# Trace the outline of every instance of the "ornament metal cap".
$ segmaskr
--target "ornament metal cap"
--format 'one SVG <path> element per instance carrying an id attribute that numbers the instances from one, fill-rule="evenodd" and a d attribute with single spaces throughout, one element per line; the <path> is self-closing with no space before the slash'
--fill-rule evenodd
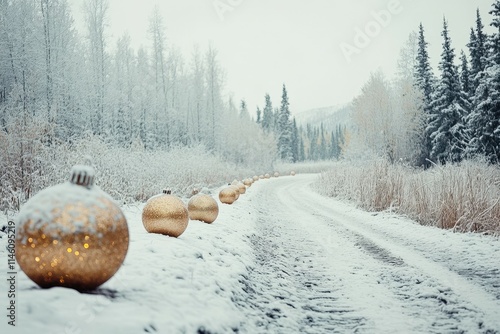
<path id="1" fill-rule="evenodd" d="M 171 189 L 163 189 L 163 194 L 171 195 Z"/>
<path id="2" fill-rule="evenodd" d="M 94 170 L 91 166 L 83 165 L 76 165 L 72 167 L 70 181 L 71 183 L 89 188 L 91 188 L 94 184 L 94 180 L 95 174 Z"/>

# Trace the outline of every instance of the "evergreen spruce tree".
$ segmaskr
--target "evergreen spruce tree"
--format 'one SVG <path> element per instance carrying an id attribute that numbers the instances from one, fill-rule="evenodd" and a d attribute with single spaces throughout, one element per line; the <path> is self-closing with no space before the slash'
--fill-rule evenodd
<path id="1" fill-rule="evenodd" d="M 470 147 L 473 154 L 482 155 L 486 156 L 492 164 L 500 162 L 500 0 L 496 0 L 492 5 L 493 9 L 489 12 L 492 16 L 492 21 L 491 26 L 495 29 L 493 33 L 487 41 L 486 45 L 489 52 L 485 58 L 485 67 L 484 71 L 480 73 L 478 86 L 475 91 L 473 99 L 474 110 L 469 119 L 469 127 L 475 134 Z"/>
<path id="2" fill-rule="evenodd" d="M 462 133 L 460 137 L 463 141 L 462 145 L 464 149 L 462 155 L 463 158 L 467 158 L 469 154 L 469 145 L 474 135 L 473 131 L 469 128 L 469 121 L 473 106 L 472 105 L 472 96 L 471 92 L 473 91 L 469 66 L 468 60 L 465 54 L 462 49 L 461 54 L 460 78 L 461 90 L 461 99 L 463 100 L 465 109 L 462 122 L 463 124 Z"/>
<path id="3" fill-rule="evenodd" d="M 256 123 L 259 124 L 261 124 L 262 120 L 261 118 L 262 116 L 262 112 L 258 106 L 256 112 L 257 116 Z"/>
<path id="4" fill-rule="evenodd" d="M 321 123 L 320 128 L 320 141 L 319 154 L 319 158 L 320 160 L 324 160 L 327 159 L 327 144 L 325 135 L 324 130 L 323 123 Z"/>
<path id="5" fill-rule="evenodd" d="M 292 132 L 290 118 L 289 103 L 286 88 L 283 84 L 282 99 L 281 106 L 278 113 L 277 118 L 278 142 L 278 150 L 280 157 L 284 161 L 292 161 Z"/>
<path id="6" fill-rule="evenodd" d="M 303 134 L 299 137 L 298 155 L 298 161 L 305 161 L 306 159 L 304 143 Z"/>
<path id="7" fill-rule="evenodd" d="M 484 50 L 480 49 L 477 36 L 478 30 L 476 23 L 476 32 L 468 45 L 471 55 L 471 77 L 474 77 L 476 86 L 472 98 L 473 109 L 467 123 L 469 131 L 473 135 L 468 148 L 469 155 L 481 155 L 485 156 L 492 162 L 498 162 L 499 156 L 498 139 L 499 141 L 498 107 L 499 101 L 498 92 L 500 77 L 499 69 L 500 55 L 499 49 L 500 3 L 498 0 L 493 4 L 493 9 L 489 12 L 493 17 L 491 25 L 497 30 L 489 37 L 485 35 Z M 474 66 L 474 62 L 480 63 L 482 67 Z M 482 51 L 482 56 L 477 55 Z"/>
<path id="8" fill-rule="evenodd" d="M 294 162 L 294 163 L 299 161 L 299 133 L 296 122 L 295 118 L 293 118 L 292 125 L 292 135 L 291 144 L 292 162 Z"/>
<path id="9" fill-rule="evenodd" d="M 464 148 L 463 140 L 464 128 L 464 117 L 466 114 L 466 101 L 463 100 L 457 66 L 454 63 L 455 54 L 454 50 L 451 46 L 451 40 L 449 36 L 448 25 L 446 19 L 444 19 L 442 37 L 443 35 L 443 49 L 439 66 L 441 74 L 439 81 L 436 86 L 436 92 L 431 103 L 431 113 L 429 121 L 428 130 L 430 134 L 432 144 L 430 154 L 431 160 L 443 163 L 450 162 L 456 162 L 461 160 Z"/>
<path id="10" fill-rule="evenodd" d="M 415 85 L 418 87 L 422 94 L 421 108 L 422 108 L 424 114 L 423 123 L 424 133 L 422 134 L 420 139 L 421 143 L 421 152 L 420 157 L 418 160 L 419 164 L 428 167 L 429 163 L 430 153 L 432 145 L 430 136 L 429 119 L 431 112 L 431 105 L 434 86 L 434 77 L 430 63 L 427 48 L 428 44 L 425 39 L 423 26 L 420 22 L 419 29 L 418 42 L 417 63 L 415 71 Z"/>
<path id="11" fill-rule="evenodd" d="M 265 106 L 262 113 L 262 122 L 261 124 L 263 129 L 267 132 L 271 131 L 274 127 L 274 123 L 273 110 L 271 99 L 269 94 L 265 94 Z"/>
<path id="12" fill-rule="evenodd" d="M 476 26 L 475 30 L 471 28 L 470 40 L 467 46 L 468 46 L 471 59 L 470 77 L 472 93 L 473 94 L 479 85 L 481 78 L 484 74 L 487 58 L 487 36 L 484 32 L 484 26 L 480 14 L 479 9 L 477 9 L 476 16 Z"/>
<path id="13" fill-rule="evenodd" d="M 460 60 L 461 60 L 460 73 L 460 78 L 461 88 L 463 92 L 467 94 L 470 98 L 470 94 L 472 90 L 472 87 L 470 77 L 469 63 L 467 57 L 462 49 Z"/>

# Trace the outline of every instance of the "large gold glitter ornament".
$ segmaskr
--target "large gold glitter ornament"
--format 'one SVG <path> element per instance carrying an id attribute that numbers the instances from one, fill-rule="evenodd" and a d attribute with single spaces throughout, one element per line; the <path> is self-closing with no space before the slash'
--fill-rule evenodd
<path id="1" fill-rule="evenodd" d="M 98 187 L 93 185 L 94 175 L 93 169 L 88 166 L 74 166 L 70 181 L 42 190 L 25 204 L 19 213 L 16 240 L 16 258 L 19 265 L 26 275 L 41 287 L 46 288 L 57 286 L 72 288 L 81 291 L 92 290 L 105 282 L 114 275 L 124 261 L 128 249 L 129 233 L 126 218 L 113 199 Z"/>
<path id="2" fill-rule="evenodd" d="M 183 201 L 177 197 L 172 195 L 171 194 L 170 190 L 164 190 L 162 194 L 154 196 L 147 201 L 142 213 L 142 221 L 145 228 L 149 233 L 157 233 L 177 237 L 181 235 L 187 228 L 189 218 L 187 209 Z"/>
<path id="3" fill-rule="evenodd" d="M 228 204 L 232 204 L 237 200 L 237 196 L 239 196 L 239 192 L 232 186 L 228 186 L 228 187 L 222 189 L 219 193 L 219 199 L 221 203 Z"/>
<path id="4" fill-rule="evenodd" d="M 218 215 L 219 211 L 218 205 L 216 201 L 211 196 L 204 194 L 197 194 L 190 199 L 188 203 L 188 208 L 189 218 L 192 220 L 199 220 L 210 224 L 215 221 Z"/>

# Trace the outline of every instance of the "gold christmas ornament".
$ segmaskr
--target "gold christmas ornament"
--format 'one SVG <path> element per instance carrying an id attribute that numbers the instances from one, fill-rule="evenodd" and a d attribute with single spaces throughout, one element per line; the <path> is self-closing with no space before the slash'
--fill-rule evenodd
<path id="1" fill-rule="evenodd" d="M 291 171 L 290 175 L 293 176 L 297 175 L 296 174 L 295 171 Z"/>
<path id="2" fill-rule="evenodd" d="M 124 261 L 128 249 L 129 233 L 126 219 L 123 213 L 110 196 L 94 185 L 94 170 L 88 166 L 73 166 L 70 181 L 42 190 L 25 204 L 19 213 L 16 240 L 16 260 L 26 275 L 42 288 L 58 286 L 71 288 L 81 291 L 93 290 L 105 282 L 114 275 Z"/>
<path id="3" fill-rule="evenodd" d="M 279 172 L 275 172 L 274 175 L 274 177 L 279 177 L 280 175 L 280 173 Z"/>
<path id="4" fill-rule="evenodd" d="M 238 185 L 240 182 L 239 181 L 235 179 L 235 180 L 232 181 L 230 185 Z"/>
<path id="5" fill-rule="evenodd" d="M 252 185 L 253 181 L 252 179 L 248 178 L 244 180 L 243 183 L 245 186 L 250 187 Z"/>
<path id="6" fill-rule="evenodd" d="M 263 176 L 267 179 L 271 178 L 270 177 L 270 174 L 267 173 Z"/>
<path id="7" fill-rule="evenodd" d="M 246 192 L 246 186 L 242 183 L 241 182 L 236 185 L 238 188 L 240 194 L 245 194 Z"/>
<path id="8" fill-rule="evenodd" d="M 239 187 L 236 185 L 229 185 L 227 186 L 231 188 L 235 191 L 236 197 L 235 201 L 236 200 L 238 200 L 240 195 Z"/>
<path id="9" fill-rule="evenodd" d="M 190 199 L 188 203 L 188 208 L 189 218 L 192 220 L 199 220 L 210 224 L 215 221 L 218 215 L 219 211 L 218 205 L 216 201 L 211 196 L 204 194 L 197 194 Z"/>
<path id="10" fill-rule="evenodd" d="M 151 197 L 146 203 L 142 213 L 142 221 L 145 228 L 149 233 L 155 233 L 167 235 L 173 237 L 178 237 L 186 230 L 189 220 L 188 211 L 183 201 L 177 197 L 171 194 L 171 190 L 164 190 L 162 194 Z"/>
<path id="11" fill-rule="evenodd" d="M 265 177 L 265 175 L 261 175 L 260 174 L 259 179 L 264 179 Z"/>
<path id="12" fill-rule="evenodd" d="M 255 175 L 254 177 L 253 175 L 253 181 L 255 182 L 259 180 L 259 176 Z"/>
<path id="13" fill-rule="evenodd" d="M 239 196 L 239 192 L 231 186 L 224 188 L 219 192 L 219 199 L 221 203 L 230 204 L 234 203 L 237 199 L 237 196 Z"/>

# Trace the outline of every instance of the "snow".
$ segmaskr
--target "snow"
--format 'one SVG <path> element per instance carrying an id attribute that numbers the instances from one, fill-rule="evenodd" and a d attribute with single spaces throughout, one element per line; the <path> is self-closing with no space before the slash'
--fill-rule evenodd
<path id="1" fill-rule="evenodd" d="M 361 211 L 350 204 L 319 195 L 309 186 L 319 177 L 314 174 L 300 174 L 256 181 L 233 205 L 220 204 L 217 194 L 220 189 L 212 189 L 212 196 L 219 202 L 219 216 L 212 225 L 190 220 L 187 230 L 178 238 L 146 233 L 140 217 L 144 203 L 122 207 L 128 221 L 130 236 L 129 250 L 123 265 L 116 275 L 91 294 L 63 288 L 40 289 L 20 271 L 17 277 L 17 332 L 8 326 L 4 315 L 0 325 L 0 333 L 29 332 L 77 333 L 137 333 L 144 332 L 175 333 L 228 333 L 289 332 L 320 333 L 331 332 L 392 333 L 475 333 L 500 331 L 500 242 L 495 237 L 473 234 L 462 234 L 418 225 L 410 220 L 387 212 L 374 214 Z M 0 232 L 0 258 L 5 260 L 7 238 Z M 0 284 L 2 295 L 8 289 L 3 278 Z M 0 225 L 6 224 L 7 218 L 0 215 Z"/>
<path id="2" fill-rule="evenodd" d="M 110 196 L 101 190 L 98 186 L 86 187 L 74 184 L 68 181 L 42 190 L 25 203 L 20 212 L 17 218 L 19 230 L 26 229 L 26 233 L 33 233 L 38 230 L 42 229 L 47 233 L 51 234 L 53 238 L 58 238 L 58 232 L 62 230 L 65 235 L 69 233 L 77 233 L 85 231 L 92 233 L 97 230 L 96 210 L 90 210 L 89 223 L 77 222 L 69 227 L 64 220 L 57 224 L 51 221 L 54 213 L 67 207 L 71 207 L 75 203 L 80 203 L 68 212 L 75 217 L 80 216 L 79 206 L 103 209 L 107 209 L 109 204 L 102 199 L 114 202 Z M 121 215 L 115 215 L 115 223 L 120 222 L 122 218 Z M 26 239 L 21 241 L 26 244 Z M 113 224 L 112 229 L 117 228 Z M 57 207 L 54 206 L 57 202 Z"/>

